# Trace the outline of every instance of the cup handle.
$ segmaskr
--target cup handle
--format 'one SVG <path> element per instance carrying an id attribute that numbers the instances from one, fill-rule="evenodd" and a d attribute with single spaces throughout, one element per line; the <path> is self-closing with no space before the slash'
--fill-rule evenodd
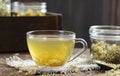
<path id="1" fill-rule="evenodd" d="M 87 49 L 88 48 L 87 42 L 85 40 L 81 38 L 77 38 L 75 39 L 75 43 L 81 43 L 83 45 L 83 48 L 80 50 L 76 52 L 76 54 L 72 56 L 71 59 L 69 60 L 69 62 L 77 58 L 77 57 L 80 56 L 82 53 L 85 52 Z M 81 51 L 82 50 L 82 51 Z"/>

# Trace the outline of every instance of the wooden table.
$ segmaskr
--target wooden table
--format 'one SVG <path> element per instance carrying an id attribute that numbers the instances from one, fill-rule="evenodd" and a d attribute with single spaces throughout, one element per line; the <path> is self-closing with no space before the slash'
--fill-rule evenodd
<path id="1" fill-rule="evenodd" d="M 5 58 L 9 57 L 15 54 L 16 53 L 1 53 L 0 56 L 0 76 L 26 76 L 26 72 L 21 72 L 17 69 L 10 67 L 5 64 Z M 85 72 L 80 72 L 76 73 L 62 74 L 57 74 L 51 76 L 108 76 L 103 72 L 95 71 L 94 71 L 89 71 Z M 28 54 L 30 53 L 19 53 L 19 57 L 27 59 L 27 58 L 31 58 L 32 57 Z M 89 51 L 87 51 L 83 54 L 86 55 L 89 57 L 90 55 L 89 56 Z M 41 75 L 44 76 L 48 76 L 46 75 Z M 34 75 L 37 76 L 39 75 Z M 41 76 L 40 74 L 39 76 Z M 50 76 L 52 75 L 48 75 Z"/>

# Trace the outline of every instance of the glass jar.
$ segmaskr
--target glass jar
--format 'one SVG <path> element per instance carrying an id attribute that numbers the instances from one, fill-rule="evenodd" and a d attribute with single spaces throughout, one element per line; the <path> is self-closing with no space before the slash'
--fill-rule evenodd
<path id="1" fill-rule="evenodd" d="M 12 16 L 45 16 L 47 12 L 47 7 L 46 2 L 25 2 L 23 3 L 16 1 L 12 3 Z"/>
<path id="2" fill-rule="evenodd" d="M 91 42 L 91 55 L 93 59 L 103 61 L 110 63 L 119 64 L 120 62 L 120 26 L 103 25 L 93 25 L 95 26 L 91 26 L 89 29 L 89 31 Z"/>
<path id="3" fill-rule="evenodd" d="M 17 12 L 18 13 L 20 9 L 19 6 L 20 8 L 20 3 L 17 1 L 16 1 L 12 3 L 12 8 L 11 15 L 13 16 L 17 16 Z"/>
<path id="4" fill-rule="evenodd" d="M 27 14 L 27 13 L 32 15 L 35 16 L 40 15 L 40 13 L 42 17 L 43 16 L 46 14 L 47 10 L 46 8 L 47 8 L 46 2 L 39 2 L 41 3 L 37 2 L 29 2 L 25 3 L 22 3 L 21 7 L 20 8 L 21 12 L 23 12 Z"/>

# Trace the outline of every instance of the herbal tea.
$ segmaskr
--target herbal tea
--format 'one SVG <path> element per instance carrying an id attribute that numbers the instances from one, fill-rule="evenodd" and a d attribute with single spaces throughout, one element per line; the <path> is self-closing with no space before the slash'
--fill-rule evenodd
<path id="1" fill-rule="evenodd" d="M 73 49 L 74 47 L 75 41 L 74 39 L 64 38 L 27 38 L 28 46 L 30 53 L 33 59 L 38 64 L 36 65 L 43 66 L 61 66 L 65 64 L 70 57 Z"/>
<path id="2" fill-rule="evenodd" d="M 29 51 L 33 59 L 39 67 L 40 66 L 50 66 L 54 67 L 58 66 L 62 66 L 66 63 L 68 62 L 66 61 L 71 61 L 75 59 L 81 55 L 85 50 L 86 52 L 87 47 L 87 43 L 84 39 L 80 38 L 77 38 L 75 37 L 76 35 L 74 32 L 61 30 L 32 30 L 34 31 L 30 31 L 26 33 L 27 37 L 27 40 Z M 80 50 L 76 52 L 73 55 L 72 52 L 74 48 L 75 43 L 78 43 L 83 45 L 83 46 L 82 50 Z"/>

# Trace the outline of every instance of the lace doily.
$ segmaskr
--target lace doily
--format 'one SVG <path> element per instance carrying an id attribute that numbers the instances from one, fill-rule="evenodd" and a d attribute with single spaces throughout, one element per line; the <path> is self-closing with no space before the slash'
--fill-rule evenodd
<path id="1" fill-rule="evenodd" d="M 15 56 L 11 56 L 13 57 L 6 58 L 6 63 L 7 65 L 23 71 L 30 71 L 34 73 L 35 74 L 41 74 L 46 73 L 44 74 L 59 73 L 69 73 L 82 71 L 95 70 L 97 69 L 98 71 L 99 67 L 99 66 L 95 64 L 89 62 L 91 61 L 88 59 L 79 57 L 72 61 L 67 63 L 63 66 L 55 67 L 51 67 L 41 66 L 37 66 L 33 60 L 31 59 L 24 59 L 26 60 L 19 58 L 21 57 Z"/>

